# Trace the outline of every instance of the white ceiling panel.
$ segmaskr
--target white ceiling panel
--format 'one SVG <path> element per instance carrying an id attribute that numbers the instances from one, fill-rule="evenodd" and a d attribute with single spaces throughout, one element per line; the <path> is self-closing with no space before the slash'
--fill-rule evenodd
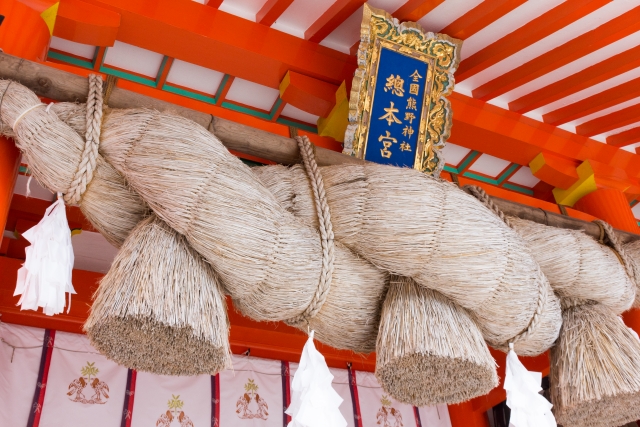
<path id="1" fill-rule="evenodd" d="M 603 116 L 622 110 L 626 108 L 640 104 L 640 96 L 632 99 L 599 111 L 586 116 L 580 118 L 571 123 L 577 126 L 584 123 Z"/>
<path id="2" fill-rule="evenodd" d="M 113 47 L 108 47 L 104 63 L 118 68 L 130 71 L 147 76 L 152 78 L 156 78 L 161 64 L 164 58 L 161 54 L 128 44 L 116 41 Z"/>
<path id="3" fill-rule="evenodd" d="M 632 152 L 632 153 L 636 154 L 636 148 L 640 147 L 640 142 L 638 143 L 633 144 L 620 148 L 626 151 Z"/>
<path id="4" fill-rule="evenodd" d="M 240 78 L 235 78 L 227 94 L 226 99 L 263 110 L 270 111 L 276 100 L 279 96 L 279 90 L 257 84 Z"/>
<path id="5" fill-rule="evenodd" d="M 470 10 L 479 5 L 484 0 L 448 0 L 443 2 L 426 15 L 417 21 L 426 31 L 437 32 L 444 28 L 451 23 L 462 16 Z"/>
<path id="6" fill-rule="evenodd" d="M 541 180 L 533 175 L 529 167 L 523 166 L 507 180 L 509 182 L 520 185 L 526 187 L 533 188 Z"/>
<path id="7" fill-rule="evenodd" d="M 503 16 L 464 41 L 462 49 L 462 59 L 466 58 L 472 55 L 496 41 L 509 34 L 563 2 L 563 0 L 536 0 L 534 1 L 528 1 L 522 5 Z"/>
<path id="8" fill-rule="evenodd" d="M 277 20 L 272 26 L 273 28 L 300 38 L 304 38 L 304 33 L 336 0 L 294 0 L 293 2 Z"/>
<path id="9" fill-rule="evenodd" d="M 167 82 L 199 91 L 214 96 L 221 82 L 224 77 L 224 73 L 216 71 L 190 63 L 178 60 L 174 60 L 167 78 Z"/>
<path id="10" fill-rule="evenodd" d="M 563 79 L 618 54 L 637 46 L 640 39 L 640 32 L 637 32 L 595 51 L 544 75 L 508 92 L 501 96 L 508 102 L 512 101 L 539 89 Z M 549 109 L 544 112 L 553 111 Z"/>
<path id="11" fill-rule="evenodd" d="M 557 47 L 566 43 L 587 32 L 600 26 L 626 12 L 636 6 L 638 0 L 633 1 L 611 2 L 598 9 L 586 16 L 562 28 L 554 33 L 506 58 L 492 66 L 468 78 L 465 82 L 474 89 L 504 74 Z M 581 71 L 577 68 L 574 72 Z"/>
<path id="12" fill-rule="evenodd" d="M 319 44 L 346 53 L 350 53 L 350 48 L 360 39 L 360 29 L 363 13 L 363 7 L 361 7 L 342 23 Z M 394 12 L 407 1 L 405 0 L 372 0 L 367 3 L 373 7 L 383 9 L 390 13 Z"/>
<path id="13" fill-rule="evenodd" d="M 255 22 L 256 18 L 256 15 L 267 1 L 268 0 L 224 0 L 218 9 L 220 10 Z"/>
<path id="14" fill-rule="evenodd" d="M 447 143 L 441 151 L 445 159 L 445 163 L 455 167 L 457 167 L 459 164 L 467 155 L 471 150 L 465 147 L 464 147 L 450 143 Z"/>
<path id="15" fill-rule="evenodd" d="M 100 233 L 87 231 L 83 231 L 79 234 L 72 236 L 72 242 L 74 253 L 74 268 L 84 270 L 102 273 L 107 273 L 118 250 L 108 242 Z"/>
<path id="16" fill-rule="evenodd" d="M 96 50 L 96 46 L 78 43 L 64 39 L 53 36 L 50 43 L 50 47 L 60 51 L 72 54 L 89 60 L 93 60 Z"/>
<path id="17" fill-rule="evenodd" d="M 632 209 L 633 214 L 636 219 L 640 219 L 640 203 L 637 203 Z"/>
<path id="18" fill-rule="evenodd" d="M 314 125 L 316 125 L 319 116 L 314 115 L 299 109 L 289 104 L 287 104 L 283 109 L 280 116 L 286 117 L 297 120 Z"/>
<path id="19" fill-rule="evenodd" d="M 478 157 L 468 169 L 472 171 L 481 173 L 490 177 L 495 178 L 511 163 L 507 161 L 487 154 L 482 154 L 479 158 Z"/>

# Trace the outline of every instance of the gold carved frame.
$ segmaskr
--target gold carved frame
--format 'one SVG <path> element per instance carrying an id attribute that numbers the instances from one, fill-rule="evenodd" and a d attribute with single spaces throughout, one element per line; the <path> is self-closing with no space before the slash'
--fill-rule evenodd
<path id="1" fill-rule="evenodd" d="M 349 104 L 349 124 L 346 131 L 343 153 L 364 159 L 371 110 L 381 49 L 384 47 L 415 58 L 428 64 L 428 69 L 422 113 L 418 135 L 418 142 L 414 168 L 437 176 L 445 164 L 439 151 L 444 145 L 450 134 L 452 115 L 450 104 L 446 96 L 452 92 L 454 85 L 453 74 L 459 64 L 462 41 L 445 35 L 426 32 L 417 23 L 409 22 L 398 24 L 398 21 L 385 11 L 373 8 L 365 4 L 361 29 L 361 40 L 358 52 L 358 68 L 354 75 Z"/>

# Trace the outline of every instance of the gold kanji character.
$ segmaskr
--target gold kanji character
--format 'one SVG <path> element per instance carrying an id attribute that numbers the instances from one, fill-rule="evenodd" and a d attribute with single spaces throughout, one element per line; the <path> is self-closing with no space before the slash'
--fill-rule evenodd
<path id="1" fill-rule="evenodd" d="M 419 89 L 419 84 L 413 83 L 411 84 L 410 85 L 410 89 L 409 93 L 414 95 L 418 95 Z"/>
<path id="2" fill-rule="evenodd" d="M 405 112 L 405 115 L 404 120 L 408 120 L 412 125 L 412 121 L 416 118 L 414 114 L 415 113 L 409 112 Z"/>
<path id="3" fill-rule="evenodd" d="M 422 78 L 423 77 L 419 74 L 417 68 L 411 76 L 410 76 L 413 80 L 413 82 L 418 82 L 420 78 Z"/>
<path id="4" fill-rule="evenodd" d="M 415 99 L 411 97 L 407 99 L 407 109 L 416 110 L 417 110 L 417 104 Z"/>
<path id="5" fill-rule="evenodd" d="M 402 132 L 404 136 L 408 136 L 410 138 L 414 133 L 414 131 L 412 127 L 410 126 L 405 126 L 405 127 Z"/>
<path id="6" fill-rule="evenodd" d="M 394 76 L 392 73 L 386 80 L 386 84 L 384 90 L 386 92 L 391 89 L 392 94 L 402 97 L 404 94 L 404 80 L 398 75 Z"/>
<path id="7" fill-rule="evenodd" d="M 397 139 L 396 139 L 391 136 L 389 131 L 386 131 L 386 135 L 381 135 L 378 139 L 380 143 L 381 141 L 383 145 L 383 149 L 379 150 L 381 151 L 381 156 L 384 158 L 390 158 L 392 154 L 392 153 L 389 149 L 392 145 L 393 143 L 397 143 Z"/>
<path id="8" fill-rule="evenodd" d="M 406 142 L 402 142 L 399 147 L 401 151 L 407 151 L 411 152 L 411 145 Z"/>
<path id="9" fill-rule="evenodd" d="M 394 108 L 394 103 L 390 101 L 390 107 L 388 108 L 384 108 L 384 111 L 387 113 L 379 118 L 379 120 L 387 120 L 389 126 L 393 123 L 401 124 L 402 122 L 393 114 L 399 112 L 398 108 Z"/>

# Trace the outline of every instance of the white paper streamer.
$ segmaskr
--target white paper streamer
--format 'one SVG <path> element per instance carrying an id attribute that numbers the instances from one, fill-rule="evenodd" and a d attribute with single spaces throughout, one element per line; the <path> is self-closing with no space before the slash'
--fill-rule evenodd
<path id="1" fill-rule="evenodd" d="M 557 425 L 555 418 L 551 411 L 552 405 L 546 398 L 539 393 L 542 389 L 541 385 L 542 375 L 540 372 L 529 372 L 519 360 L 517 355 L 513 349 L 513 345 L 510 343 L 510 350 L 506 359 L 506 372 L 504 386 L 507 396 L 507 406 L 511 409 L 510 422 L 510 426 L 519 427 L 556 427 Z"/>
<path id="2" fill-rule="evenodd" d="M 292 382 L 292 393 L 291 404 L 285 413 L 292 416 L 292 420 L 287 427 L 347 427 L 347 422 L 340 412 L 339 407 L 343 400 L 332 387 L 333 376 L 330 372 L 323 355 L 317 351 L 313 343 L 314 331 L 310 332 L 309 338 L 304 347 L 299 365 Z"/>
<path id="3" fill-rule="evenodd" d="M 74 260 L 73 248 L 71 241 L 71 235 L 66 216 L 64 201 L 59 192 L 58 199 L 47 209 L 43 218 L 37 225 L 26 231 L 22 236 L 32 244 L 26 250 L 26 261 L 18 271 L 18 276 L 14 296 L 22 295 L 17 305 L 21 305 L 21 310 L 36 310 L 41 306 L 46 315 L 58 314 L 63 312 L 65 305 L 65 292 L 72 294 L 76 293 L 72 285 L 71 278 Z M 71 304 L 69 294 L 69 310 Z"/>

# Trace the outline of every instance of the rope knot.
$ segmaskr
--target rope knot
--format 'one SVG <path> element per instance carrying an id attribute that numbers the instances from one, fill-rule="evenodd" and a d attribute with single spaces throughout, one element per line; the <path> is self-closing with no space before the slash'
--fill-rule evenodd
<path id="1" fill-rule="evenodd" d="M 315 153 L 314 146 L 306 136 L 295 136 L 297 142 L 302 156 L 303 163 L 311 185 L 314 197 L 314 201 L 319 222 L 319 230 L 321 239 L 322 257 L 322 268 L 318 287 L 310 303 L 303 313 L 296 317 L 285 322 L 291 325 L 301 327 L 305 324 L 309 325 L 309 319 L 313 318 L 319 311 L 326 300 L 330 288 L 334 266 L 335 255 L 334 246 L 334 236 L 331 221 L 331 217 L 325 191 L 323 179 L 315 159 Z"/>

